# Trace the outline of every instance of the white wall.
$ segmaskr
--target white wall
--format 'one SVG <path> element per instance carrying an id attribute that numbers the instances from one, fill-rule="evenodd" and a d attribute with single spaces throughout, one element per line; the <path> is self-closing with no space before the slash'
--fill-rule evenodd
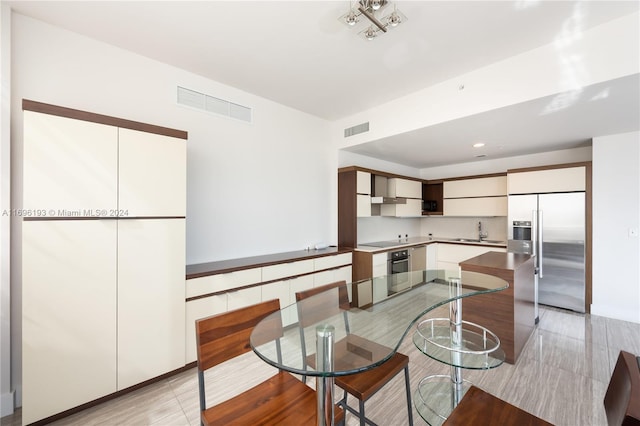
<path id="1" fill-rule="evenodd" d="M 593 138 L 593 287 L 591 311 L 593 314 L 640 323 L 640 239 L 637 235 L 640 223 L 640 131 L 623 134 Z M 630 236 L 630 230 L 636 230 L 636 236 Z"/>
<path id="2" fill-rule="evenodd" d="M 0 3 L 0 123 L 0 417 L 13 413 L 13 394 L 11 384 L 11 359 L 10 352 L 11 326 L 10 261 L 10 215 L 4 213 L 10 209 L 10 101 L 10 81 L 11 71 L 10 67 L 11 17 L 10 7 L 5 3 Z"/>
<path id="3" fill-rule="evenodd" d="M 569 26 L 573 31 L 561 32 L 553 43 L 534 49 L 462 75 L 332 123 L 332 136 L 342 148 L 371 141 L 494 109 L 564 92 L 579 91 L 584 87 L 601 82 L 638 73 L 640 69 L 640 39 L 638 35 L 638 25 L 640 13 L 634 13 L 581 32 L 579 27 Z M 364 122 L 370 122 L 370 131 L 346 138 L 343 133 L 344 129 Z M 465 87 L 464 92 L 457 89 L 462 83 Z"/>
<path id="4" fill-rule="evenodd" d="M 329 125 L 326 121 L 185 71 L 15 13 L 12 17 L 12 76 L 11 83 L 12 167 L 12 201 L 15 208 L 21 206 L 22 118 L 21 102 L 22 98 L 188 131 L 187 224 L 187 263 L 196 263 L 302 249 L 320 241 L 336 244 L 337 236 L 337 152 L 329 137 Z M 251 124 L 176 105 L 176 85 L 199 91 L 252 108 L 254 120 Z M 17 219 L 12 222 L 12 348 L 13 378 L 19 398 L 20 390 L 21 279 L 20 274 L 20 223 Z M 3 281 L 3 292 L 9 289 Z M 149 161 L 153 161 L 153 153 L 149 153 Z"/>

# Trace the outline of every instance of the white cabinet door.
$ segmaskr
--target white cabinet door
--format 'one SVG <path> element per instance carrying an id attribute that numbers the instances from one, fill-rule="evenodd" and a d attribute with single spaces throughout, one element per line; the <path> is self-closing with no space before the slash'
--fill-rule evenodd
<path id="1" fill-rule="evenodd" d="M 560 192 L 585 191 L 586 185 L 586 168 L 583 166 L 579 167 L 563 168 L 523 172 L 508 173 L 508 194 L 516 194 L 549 193 Z"/>
<path id="2" fill-rule="evenodd" d="M 117 241 L 116 220 L 66 220 L 62 221 L 24 221 L 22 228 L 22 372 L 22 420 L 25 425 L 116 391 L 116 247 Z"/>
<path id="3" fill-rule="evenodd" d="M 368 195 L 358 194 L 356 195 L 357 211 L 357 217 L 370 217 L 372 213 L 371 202 L 371 197 Z"/>
<path id="4" fill-rule="evenodd" d="M 403 197 L 421 199 L 422 197 L 422 183 L 418 181 L 411 180 L 399 178 L 389 178 L 387 182 L 388 188 L 388 193 L 390 197 Z"/>
<path id="5" fill-rule="evenodd" d="M 166 216 L 182 217 L 186 215 L 186 140 L 160 135 L 119 128 L 119 182 L 118 209 L 122 211 L 122 215 L 131 217 Z"/>
<path id="6" fill-rule="evenodd" d="M 446 198 L 483 197 L 498 196 L 507 195 L 507 176 L 496 176 L 491 177 L 445 181 L 443 184 L 443 197 Z"/>
<path id="7" fill-rule="evenodd" d="M 186 318 L 185 327 L 185 364 L 197 361 L 195 321 L 199 319 L 226 312 L 227 310 L 227 294 L 221 294 L 219 295 L 214 295 L 186 302 L 186 310 L 185 314 Z"/>
<path id="8" fill-rule="evenodd" d="M 438 243 L 427 244 L 426 262 L 426 266 L 427 272 L 425 278 L 427 282 L 431 281 L 437 278 L 437 274 L 434 270 L 438 269 L 437 258 L 437 251 Z"/>
<path id="9" fill-rule="evenodd" d="M 303 274 L 314 272 L 314 259 L 309 259 L 307 260 L 302 260 L 266 266 L 262 268 L 262 280 L 263 282 L 285 278 Z"/>
<path id="10" fill-rule="evenodd" d="M 185 361 L 185 304 L 184 300 L 185 268 L 185 219 L 135 219 L 137 220 L 118 220 L 118 389 L 120 390 L 183 366 Z"/>
<path id="11" fill-rule="evenodd" d="M 422 200 L 414 199 L 407 199 L 405 204 L 385 204 L 381 205 L 381 216 L 407 217 L 422 217 Z"/>
<path id="12" fill-rule="evenodd" d="M 78 216 L 92 216 L 91 212 L 105 211 L 109 214 L 117 208 L 117 174 L 118 166 L 117 127 L 110 126 L 29 111 L 24 111 L 23 194 L 23 206 L 25 210 L 45 211 L 38 216 L 56 216 L 61 217 Z"/>
<path id="13" fill-rule="evenodd" d="M 357 171 L 356 174 L 356 190 L 357 194 L 362 194 L 371 195 L 371 175 L 369 172 Z"/>
<path id="14" fill-rule="evenodd" d="M 186 297 L 189 298 L 216 292 L 233 289 L 239 287 L 260 283 L 262 274 L 261 267 L 251 269 L 235 271 L 196 278 L 186 280 Z"/>
<path id="15" fill-rule="evenodd" d="M 454 199 L 443 199 L 444 209 L 443 216 L 470 216 L 474 217 L 483 216 L 507 216 L 507 196 L 501 196 L 499 197 L 460 198 Z"/>

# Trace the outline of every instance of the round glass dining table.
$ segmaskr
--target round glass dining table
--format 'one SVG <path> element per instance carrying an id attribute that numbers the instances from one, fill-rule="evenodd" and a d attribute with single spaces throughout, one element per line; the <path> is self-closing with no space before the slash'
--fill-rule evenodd
<path id="1" fill-rule="evenodd" d="M 454 403 L 446 402 L 450 411 L 466 392 L 461 369 L 490 369 L 504 362 L 504 353 L 499 347 L 499 338 L 482 326 L 462 321 L 462 298 L 508 289 L 508 282 L 497 277 L 474 272 L 437 270 L 426 270 L 378 277 L 345 285 L 350 299 L 345 304 L 345 297 L 337 287 L 289 305 L 261 320 L 250 334 L 251 346 L 258 357 L 278 369 L 305 376 L 316 377 L 316 389 L 318 397 L 318 425 L 333 424 L 333 405 L 334 377 L 368 370 L 382 364 L 394 355 L 407 335 L 413 330 L 413 340 L 417 348 L 426 355 L 451 366 L 450 380 L 446 380 L 447 394 Z M 442 394 L 429 387 L 442 386 L 442 376 L 434 376 L 435 380 L 423 379 L 414 394 L 414 405 L 421 416 L 430 424 L 440 424 L 445 417 L 432 408 L 441 402 L 432 400 Z M 448 303 L 449 317 L 421 319 L 434 309 Z M 335 342 L 346 340 L 347 354 L 334 352 Z M 302 313 L 314 318 L 311 324 L 301 317 Z M 315 353 L 315 361 L 312 369 L 307 359 Z M 340 362 L 339 356 L 348 357 L 348 362 Z"/>

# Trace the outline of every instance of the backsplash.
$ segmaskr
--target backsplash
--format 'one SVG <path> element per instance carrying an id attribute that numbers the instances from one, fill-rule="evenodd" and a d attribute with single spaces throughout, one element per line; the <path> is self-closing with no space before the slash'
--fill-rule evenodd
<path id="1" fill-rule="evenodd" d="M 397 239 L 398 235 L 413 237 L 422 236 L 426 237 L 430 232 L 434 237 L 463 238 L 478 238 L 478 222 L 482 222 L 483 231 L 487 232 L 486 239 L 506 241 L 507 237 L 507 217 L 483 217 L 479 218 L 459 217 L 440 217 L 408 218 L 375 217 L 358 218 L 358 244 L 376 241 L 383 241 Z"/>
<path id="2" fill-rule="evenodd" d="M 487 233 L 486 239 L 507 241 L 507 217 L 483 217 L 479 218 L 457 217 L 439 217 L 435 216 L 421 219 L 421 227 L 420 232 L 422 236 L 428 236 L 429 232 L 435 237 L 446 237 L 451 238 L 455 237 L 466 238 L 478 238 L 478 222 L 482 222 L 482 230 Z"/>

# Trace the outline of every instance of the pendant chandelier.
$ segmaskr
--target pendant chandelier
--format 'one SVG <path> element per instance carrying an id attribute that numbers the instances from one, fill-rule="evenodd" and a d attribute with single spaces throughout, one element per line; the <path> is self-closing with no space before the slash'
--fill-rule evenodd
<path id="1" fill-rule="evenodd" d="M 368 40 L 374 40 L 380 33 L 386 33 L 389 29 L 394 28 L 407 20 L 406 16 L 398 10 L 395 3 L 390 8 L 388 0 L 359 0 L 350 4 L 349 11 L 340 17 L 339 20 L 349 27 L 357 27 L 361 21 L 368 24 L 365 28 L 358 32 L 358 35 Z M 367 19 L 360 19 L 364 16 Z"/>

